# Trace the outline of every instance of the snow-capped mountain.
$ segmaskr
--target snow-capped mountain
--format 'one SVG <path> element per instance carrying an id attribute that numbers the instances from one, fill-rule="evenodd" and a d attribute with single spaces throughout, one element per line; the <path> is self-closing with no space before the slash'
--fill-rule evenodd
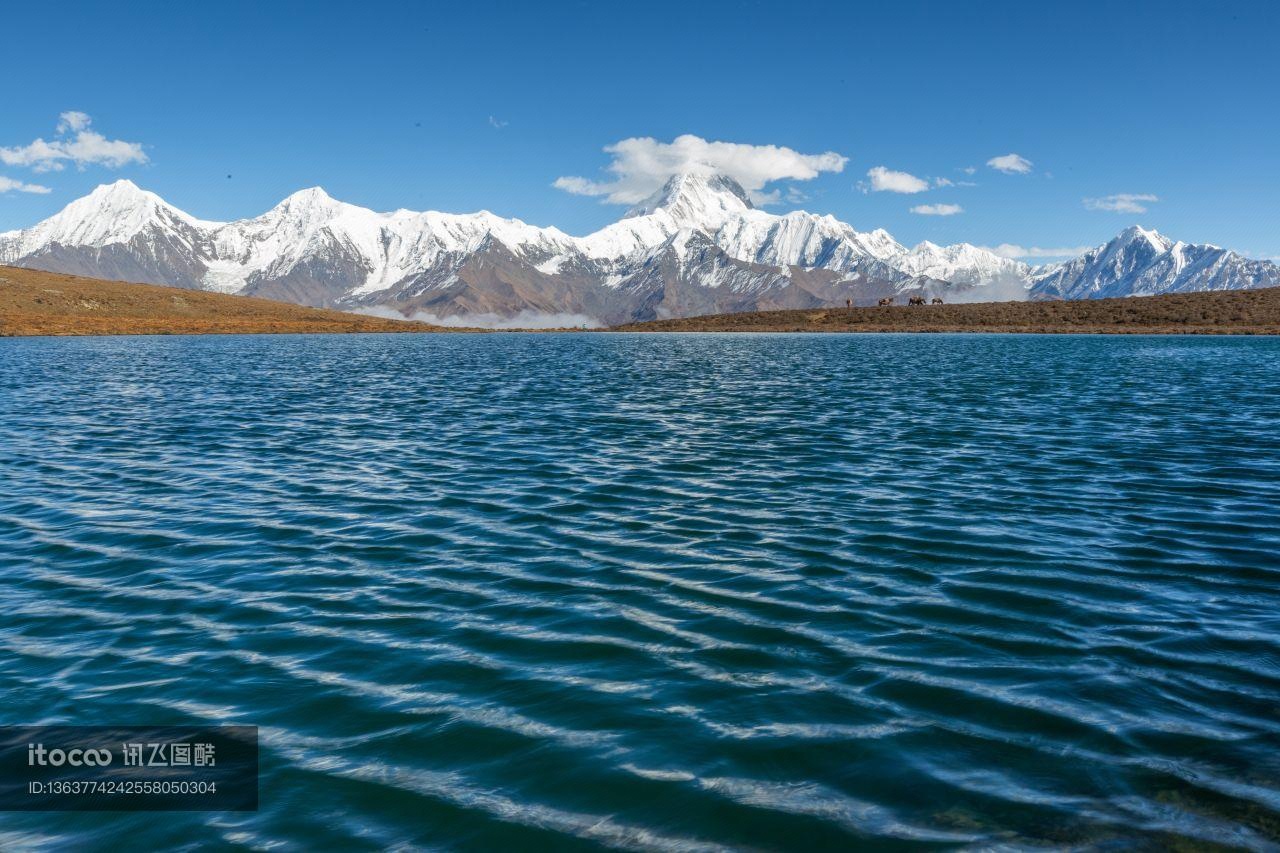
<path id="1" fill-rule="evenodd" d="M 926 242 L 908 250 L 882 229 L 863 233 L 832 217 L 800 212 L 776 215 L 754 208 L 747 193 L 727 176 L 679 175 L 617 222 L 582 238 L 483 212 L 462 215 L 401 210 L 383 214 L 335 200 L 318 187 L 297 192 L 261 216 L 227 223 L 198 220 L 125 180 L 103 186 L 31 229 L 0 234 L 0 262 L 61 272 L 262 296 L 313 305 L 355 309 L 376 306 L 448 316 L 484 313 L 511 315 L 524 311 L 583 314 L 607 323 L 700 313 L 872 302 L 884 295 L 945 295 L 967 291 L 966 299 L 982 298 L 982 288 L 991 287 L 992 298 L 1086 298 L 1192 290 L 1244 288 L 1280 284 L 1280 270 L 1270 263 L 1249 260 L 1216 247 L 1178 243 L 1136 227 L 1070 263 L 1035 268 L 968 244 L 942 247 Z"/>
<path id="2" fill-rule="evenodd" d="M 999 256 L 987 250 L 965 243 L 942 247 L 927 241 L 890 259 L 894 265 L 915 275 L 925 275 L 963 285 L 981 286 L 996 283 L 1018 282 L 1025 284 L 1031 279 L 1032 268 L 1024 263 Z"/>
<path id="3" fill-rule="evenodd" d="M 1071 261 L 1039 271 L 1034 277 L 1031 294 L 1041 298 L 1082 299 L 1212 290 L 1253 289 L 1280 285 L 1280 267 L 1265 261 L 1248 259 L 1228 250 L 1208 244 L 1195 245 L 1171 240 L 1155 231 L 1132 226 L 1111 241 Z"/>
<path id="4" fill-rule="evenodd" d="M 710 235 L 715 243 L 733 257 L 762 264 L 844 269 L 864 258 L 886 259 L 906 251 L 883 229 L 864 234 L 833 218 L 797 211 L 780 217 L 754 208 L 746 192 L 732 179 L 722 176 L 677 175 L 653 196 L 630 210 L 622 220 L 578 241 L 579 250 L 591 258 L 621 258 L 660 244 L 684 228 Z"/>
<path id="5" fill-rule="evenodd" d="M 98 187 L 86 197 L 74 201 L 57 214 L 27 230 L 0 233 L 0 262 L 60 272 L 112 279 L 170 284 L 190 288 L 201 288 L 204 269 L 202 259 L 208 254 L 207 235 L 218 224 L 200 221 L 163 201 L 159 196 L 139 189 L 129 181 L 122 181 Z"/>

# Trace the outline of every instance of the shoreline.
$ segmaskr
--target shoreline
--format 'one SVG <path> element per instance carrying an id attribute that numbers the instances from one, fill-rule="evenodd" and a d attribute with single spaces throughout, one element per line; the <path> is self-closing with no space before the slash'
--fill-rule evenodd
<path id="1" fill-rule="evenodd" d="M 1003 328 L 928 328 L 924 329 L 872 328 L 843 330 L 823 329 L 712 329 L 700 330 L 619 328 L 583 329 L 500 329 L 433 327 L 424 329 L 274 329 L 268 330 L 218 329 L 143 331 L 103 331 L 85 330 L 54 332 L 12 332 L 0 327 L 0 339 L 131 338 L 267 336 L 307 335 L 312 336 L 339 335 L 343 336 L 388 335 L 404 336 L 450 334 L 502 335 L 506 334 L 529 335 L 553 334 L 618 335 L 640 334 L 653 336 L 678 335 L 840 335 L 845 336 L 912 335 L 1009 335 L 1114 337 L 1280 337 L 1280 329 L 1270 328 L 1212 329 L 1165 329 L 1140 327 L 1121 330 L 1110 328 L 1086 329 Z"/>
<path id="2" fill-rule="evenodd" d="M 659 335 L 694 334 L 726 335 L 731 334 L 846 335 L 985 335 L 1102 336 L 1221 337 L 1280 337 L 1280 328 L 1202 329 L 1169 329 L 1140 327 L 1127 329 L 1101 328 L 1094 329 L 1064 328 L 931 328 L 907 329 L 891 328 L 833 329 L 715 329 L 696 330 L 623 328 L 596 330 L 610 333 Z"/>
<path id="3" fill-rule="evenodd" d="M 1074 301 L 1036 301 L 796 309 L 714 315 L 623 324 L 613 327 L 612 331 L 641 332 L 760 332 L 1034 334 L 1280 335 L 1280 287 L 1254 290 L 1219 291 Z"/>

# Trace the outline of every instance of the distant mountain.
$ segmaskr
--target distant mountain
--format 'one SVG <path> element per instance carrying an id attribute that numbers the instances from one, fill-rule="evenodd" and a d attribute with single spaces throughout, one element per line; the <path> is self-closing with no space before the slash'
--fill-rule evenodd
<path id="1" fill-rule="evenodd" d="M 964 243 L 944 247 L 925 241 L 908 251 L 888 259 L 894 266 L 917 275 L 924 275 L 962 285 L 978 286 L 1014 282 L 1027 285 L 1033 276 L 1033 268 L 1024 263 L 999 256 L 987 250 Z"/>
<path id="2" fill-rule="evenodd" d="M 725 175 L 678 175 L 615 223 L 582 238 L 483 212 L 461 215 L 401 210 L 379 213 L 337 201 L 318 188 L 297 192 L 260 217 L 227 223 L 200 221 L 125 180 L 103 186 L 33 228 L 0 234 L 0 263 L 53 271 L 266 297 L 309 305 L 353 309 L 378 307 L 442 316 L 536 312 L 587 316 L 609 323 L 739 311 L 872 303 L 883 296 L 936 295 L 972 301 L 996 298 L 1076 298 L 1261 287 L 1280 284 L 1278 267 L 1214 247 L 1175 243 L 1153 232 L 1130 228 L 1110 243 L 1065 264 L 1032 267 L 969 244 L 902 246 L 883 230 L 860 232 L 835 218 L 802 212 L 775 215 L 754 208 L 745 190 Z"/>
<path id="3" fill-rule="evenodd" d="M 1199 245 L 1170 240 L 1157 232 L 1136 226 L 1127 229 L 1111 241 L 1071 261 L 1042 270 L 1034 277 L 1031 294 L 1039 298 L 1086 299 L 1187 292 L 1252 289 L 1280 286 L 1280 267 L 1265 261 L 1253 260 L 1213 245 Z"/>

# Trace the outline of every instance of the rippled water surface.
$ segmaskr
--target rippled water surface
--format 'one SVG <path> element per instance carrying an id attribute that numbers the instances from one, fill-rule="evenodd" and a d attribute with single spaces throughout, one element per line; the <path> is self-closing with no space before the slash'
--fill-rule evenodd
<path id="1" fill-rule="evenodd" d="M 280 849 L 472 848 L 801 849 L 1063 845 L 1132 849 L 1204 842 L 1271 850 L 1280 840 L 1280 340 L 1006 336 L 500 335 L 37 339 L 0 342 L 0 723 L 244 723 L 262 727 L 261 811 L 250 813 L 0 815 L 0 848 L 137 849 L 215 844 Z"/>

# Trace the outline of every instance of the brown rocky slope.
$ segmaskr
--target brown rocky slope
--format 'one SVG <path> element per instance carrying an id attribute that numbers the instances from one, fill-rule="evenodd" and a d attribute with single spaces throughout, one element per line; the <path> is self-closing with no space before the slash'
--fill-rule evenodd
<path id="1" fill-rule="evenodd" d="M 253 298 L 158 286 L 109 281 L 12 267 L 0 266 L 0 336 L 42 335 L 304 333 L 389 332 L 444 331 L 438 327 L 416 322 L 378 318 Z"/>

